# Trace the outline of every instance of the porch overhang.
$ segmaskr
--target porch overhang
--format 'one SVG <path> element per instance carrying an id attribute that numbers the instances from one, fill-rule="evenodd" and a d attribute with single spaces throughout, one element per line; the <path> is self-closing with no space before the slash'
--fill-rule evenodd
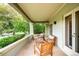
<path id="1" fill-rule="evenodd" d="M 49 23 L 50 19 L 50 17 L 55 15 L 65 4 L 63 3 L 11 3 L 10 5 L 19 12 L 25 17 L 27 17 L 31 22 L 36 23 Z"/>

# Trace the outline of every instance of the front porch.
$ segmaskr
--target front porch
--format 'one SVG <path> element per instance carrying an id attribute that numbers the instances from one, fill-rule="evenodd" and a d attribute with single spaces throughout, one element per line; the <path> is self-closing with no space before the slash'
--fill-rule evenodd
<path id="1" fill-rule="evenodd" d="M 8 45 L 8 46 L 1 49 L 0 50 L 0 55 L 2 56 L 6 55 L 7 56 L 39 56 L 38 54 L 36 55 L 34 53 L 34 41 L 32 39 L 32 35 L 34 35 L 34 29 L 33 24 L 38 23 L 43 23 L 47 24 L 45 26 L 45 32 L 44 32 L 46 36 L 55 35 L 57 38 L 57 44 L 58 45 L 54 46 L 53 54 L 54 52 L 53 56 L 79 56 L 79 3 L 76 4 L 72 3 L 74 4 L 67 3 L 63 3 L 57 4 L 59 3 L 53 4 L 54 3 L 50 4 L 30 4 L 24 3 L 26 4 L 20 3 L 10 3 L 12 4 L 8 4 L 11 6 L 21 14 L 22 14 L 22 17 L 23 15 L 25 19 L 28 19 L 29 23 L 29 34 L 27 35 L 22 39 L 13 43 L 14 44 Z"/>
<path id="2" fill-rule="evenodd" d="M 77 56 L 79 55 L 78 50 L 79 52 L 79 45 L 78 47 L 79 42 L 78 38 L 79 34 L 78 35 L 79 29 L 79 25 L 78 27 L 79 23 L 78 25 L 79 20 L 78 22 L 79 18 L 78 19 L 79 15 L 79 4 L 68 4 L 63 3 L 58 4 L 11 4 L 11 6 L 12 6 L 19 11 L 24 15 L 31 21 L 30 26 L 31 26 L 30 29 L 30 33 L 34 34 L 33 24 L 36 23 L 46 23 L 45 28 L 45 35 L 49 36 L 50 35 L 54 35 L 58 38 L 57 41 L 57 46 L 59 46 L 54 48 L 57 48 L 53 50 L 58 50 L 53 52 L 57 52 L 55 53 L 59 52 L 58 55 L 66 55 L 63 53 L 67 53 L 65 54 L 72 56 L 76 55 Z M 56 55 L 58 54 L 53 54 Z M 61 50 L 61 54 L 60 52 Z M 18 54 L 19 56 L 19 53 Z"/>
<path id="3" fill-rule="evenodd" d="M 38 54 L 34 54 L 34 41 L 32 39 L 32 41 L 27 44 L 27 42 L 23 47 L 16 55 L 17 56 L 40 56 Z M 67 56 L 59 47 L 55 46 L 53 50 L 53 56 Z M 48 56 L 50 56 L 49 54 Z"/>

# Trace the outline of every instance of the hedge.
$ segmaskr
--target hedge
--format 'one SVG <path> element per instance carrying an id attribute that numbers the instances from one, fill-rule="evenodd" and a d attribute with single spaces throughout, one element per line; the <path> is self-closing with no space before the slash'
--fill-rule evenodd
<path id="1" fill-rule="evenodd" d="M 14 35 L 10 37 L 0 39 L 0 48 L 2 48 L 10 44 L 11 44 L 16 41 L 24 37 L 26 35 L 24 34 L 17 34 L 19 35 Z"/>

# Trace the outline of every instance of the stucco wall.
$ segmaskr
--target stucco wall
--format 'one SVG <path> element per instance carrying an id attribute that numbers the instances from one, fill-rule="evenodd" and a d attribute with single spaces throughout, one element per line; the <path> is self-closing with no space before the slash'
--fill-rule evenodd
<path id="1" fill-rule="evenodd" d="M 53 16 L 55 17 L 51 16 L 50 20 L 50 24 L 53 24 L 53 25 L 53 29 L 51 30 L 53 30 L 53 34 L 57 36 L 58 38 L 58 46 L 61 48 L 63 48 L 63 40 L 65 39 L 64 34 L 65 34 L 64 29 L 65 28 L 64 25 L 63 21 L 64 19 L 64 15 L 73 10 L 74 8 L 79 7 L 79 4 L 68 4 L 64 5 L 64 7 L 55 15 Z M 53 23 L 55 20 L 57 23 L 58 24 L 54 24 Z"/>

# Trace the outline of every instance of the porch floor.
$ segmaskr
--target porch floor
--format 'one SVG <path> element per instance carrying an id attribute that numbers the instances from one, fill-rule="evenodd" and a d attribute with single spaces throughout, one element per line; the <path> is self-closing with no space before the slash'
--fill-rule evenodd
<path id="1" fill-rule="evenodd" d="M 32 41 L 33 42 L 29 42 L 29 43 L 24 45 L 22 49 L 15 55 L 17 56 L 40 56 L 38 55 L 34 55 L 34 45 L 33 47 L 34 42 Z M 61 49 L 56 46 L 55 46 L 53 50 L 53 56 L 67 56 Z"/>

